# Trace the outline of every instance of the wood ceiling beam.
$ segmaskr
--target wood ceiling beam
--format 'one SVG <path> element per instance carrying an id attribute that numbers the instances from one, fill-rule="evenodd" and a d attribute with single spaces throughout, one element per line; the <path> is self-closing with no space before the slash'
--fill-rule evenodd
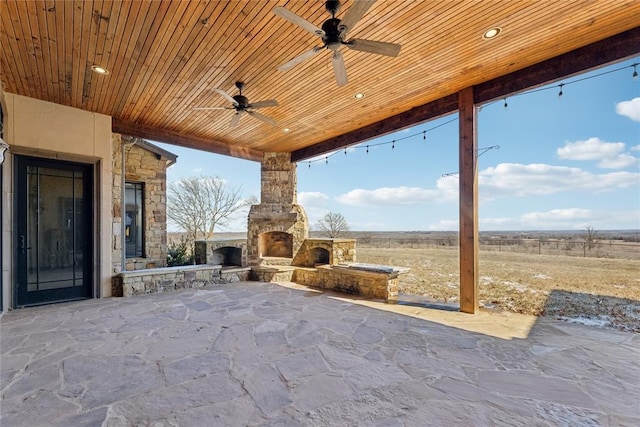
<path id="1" fill-rule="evenodd" d="M 565 78 L 635 56 L 640 54 L 640 26 L 600 41 L 503 76 L 474 86 L 474 102 L 479 104 L 512 95 L 515 93 L 541 86 Z M 353 131 L 292 152 L 292 161 L 297 162 L 336 150 L 437 118 L 456 111 L 458 97 L 456 93 Z"/>
<path id="2" fill-rule="evenodd" d="M 263 158 L 263 152 L 255 149 L 233 146 L 223 142 L 189 135 L 186 135 L 171 131 L 138 124 L 133 122 L 112 118 L 112 131 L 121 134 L 179 146 L 224 155 L 240 158 L 253 161 L 261 162 Z"/>
<path id="3" fill-rule="evenodd" d="M 474 100 L 476 104 L 480 104 L 552 83 L 558 80 L 582 73 L 613 63 L 633 57 L 640 54 L 640 26 L 630 30 L 528 67 L 474 86 Z"/>
<path id="4" fill-rule="evenodd" d="M 400 129 L 441 117 L 457 110 L 458 106 L 458 95 L 456 93 L 425 104 L 356 130 L 292 152 L 291 161 L 296 162 L 349 146 L 396 131 Z"/>

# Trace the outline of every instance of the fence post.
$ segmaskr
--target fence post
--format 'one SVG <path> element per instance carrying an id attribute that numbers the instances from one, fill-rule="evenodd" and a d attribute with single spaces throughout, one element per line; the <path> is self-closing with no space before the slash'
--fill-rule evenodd
<path id="1" fill-rule="evenodd" d="M 538 253 L 540 256 L 541 252 L 541 240 L 538 240 Z"/>

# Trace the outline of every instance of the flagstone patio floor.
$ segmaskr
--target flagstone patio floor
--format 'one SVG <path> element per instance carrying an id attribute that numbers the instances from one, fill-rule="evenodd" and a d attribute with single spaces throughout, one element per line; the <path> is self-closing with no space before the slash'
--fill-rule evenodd
<path id="1" fill-rule="evenodd" d="M 215 287 L 137 297 L 92 300 L 21 309 L 3 314 L 0 320 L 1 383 L 0 424 L 4 426 L 504 426 L 619 426 L 640 426 L 640 335 L 515 314 L 484 311 L 476 315 L 420 307 L 356 300 L 287 283 L 243 282 Z"/>

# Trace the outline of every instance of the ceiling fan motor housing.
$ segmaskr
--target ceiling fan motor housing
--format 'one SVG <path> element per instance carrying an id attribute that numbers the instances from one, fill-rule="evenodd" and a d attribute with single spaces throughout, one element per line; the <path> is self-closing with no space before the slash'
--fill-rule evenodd
<path id="1" fill-rule="evenodd" d="M 322 25 L 322 29 L 325 33 L 325 36 L 323 38 L 328 48 L 332 50 L 337 50 L 340 46 L 342 42 L 339 27 L 341 20 L 337 18 L 332 18 L 325 21 Z"/>
<path id="2" fill-rule="evenodd" d="M 249 104 L 249 102 L 248 98 L 242 95 L 236 95 L 232 97 L 236 102 L 239 105 L 235 108 L 238 109 L 244 109 L 248 108 Z"/>

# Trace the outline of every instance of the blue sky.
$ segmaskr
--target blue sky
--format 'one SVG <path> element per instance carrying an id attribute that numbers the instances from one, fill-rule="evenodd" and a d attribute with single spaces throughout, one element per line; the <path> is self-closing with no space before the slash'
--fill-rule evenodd
<path id="1" fill-rule="evenodd" d="M 640 79 L 633 80 L 633 64 L 640 61 L 639 57 L 508 98 L 501 100 L 482 106 L 478 114 L 479 148 L 498 147 L 479 152 L 479 212 L 480 230 L 581 230 L 590 225 L 598 230 L 619 229 L 640 229 Z M 452 115 L 351 147 L 328 156 L 298 164 L 298 199 L 307 212 L 312 230 L 319 218 L 328 212 L 342 213 L 353 230 L 389 231 L 393 230 L 416 231 L 458 230 L 458 115 Z M 260 197 L 260 167 L 258 163 L 162 144 L 158 144 L 179 156 L 177 163 L 168 170 L 168 181 L 174 181 L 183 177 L 203 175 L 219 176 L 233 186 L 242 185 L 244 195 Z M 245 231 L 247 215 L 241 214 L 228 229 L 219 231 Z M 564 83 L 562 97 L 558 96 L 560 83 Z"/>

